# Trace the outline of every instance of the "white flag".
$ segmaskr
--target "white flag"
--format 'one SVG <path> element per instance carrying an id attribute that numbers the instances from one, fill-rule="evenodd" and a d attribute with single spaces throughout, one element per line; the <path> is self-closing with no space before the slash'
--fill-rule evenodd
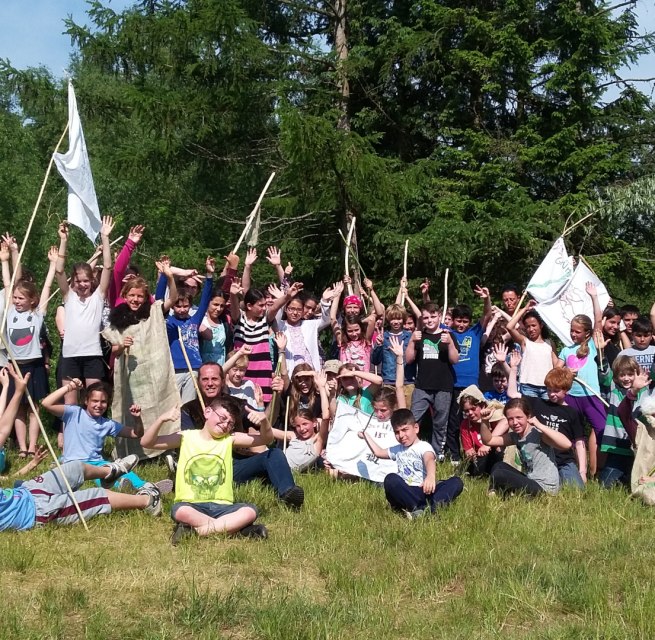
<path id="1" fill-rule="evenodd" d="M 254 221 L 249 217 L 250 227 L 246 235 L 246 243 L 248 247 L 257 247 L 260 225 L 260 217 L 261 209 L 262 208 L 258 207 L 255 216 Z"/>
<path id="2" fill-rule="evenodd" d="M 333 467 L 340 471 L 376 482 L 383 482 L 387 474 L 397 472 L 397 463 L 388 459 L 379 459 L 372 453 L 365 441 L 356 434 L 367 426 L 367 432 L 381 448 L 387 449 L 398 444 L 391 426 L 390 422 L 380 422 L 354 407 L 339 401 L 332 429 L 329 433 L 326 448 L 326 457 Z"/>
<path id="3" fill-rule="evenodd" d="M 586 283 L 590 282 L 596 285 L 600 308 L 605 309 L 610 298 L 605 286 L 596 275 L 581 261 L 576 268 L 573 277 L 570 282 L 559 294 L 555 299 L 537 305 L 536 310 L 547 325 L 565 345 L 571 345 L 570 330 L 570 323 L 575 315 L 583 314 L 589 317 L 593 322 L 594 318 L 593 307 L 591 298 L 586 291 Z"/>
<path id="4" fill-rule="evenodd" d="M 572 259 L 568 255 L 563 239 L 561 236 L 553 245 L 527 286 L 527 290 L 534 299 L 541 303 L 546 303 L 556 298 L 572 277 L 574 273 Z"/>
<path id="5" fill-rule="evenodd" d="M 68 221 L 82 229 L 93 243 L 101 229 L 101 219 L 85 142 L 77 107 L 75 95 L 72 83 L 69 79 L 68 90 L 69 149 L 65 154 L 55 153 L 54 158 L 55 163 L 61 175 L 68 185 Z"/>

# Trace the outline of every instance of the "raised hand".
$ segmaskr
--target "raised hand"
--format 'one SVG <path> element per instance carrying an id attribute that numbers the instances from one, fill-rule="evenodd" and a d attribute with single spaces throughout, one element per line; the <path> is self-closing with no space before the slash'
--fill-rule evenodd
<path id="1" fill-rule="evenodd" d="M 281 266 L 281 253 L 279 249 L 275 245 L 267 248 L 267 256 L 266 258 L 269 263 L 274 266 Z"/>
<path id="2" fill-rule="evenodd" d="M 287 335 L 283 332 L 279 331 L 274 334 L 274 340 L 280 352 L 284 352 L 286 350 L 287 342 Z"/>
<path id="3" fill-rule="evenodd" d="M 508 353 L 508 347 L 503 343 L 498 343 L 494 345 L 493 353 L 495 358 L 497 362 L 506 362 L 507 357 Z"/>
<path id="4" fill-rule="evenodd" d="M 172 276 L 171 267 L 171 262 L 169 257 L 163 254 L 158 261 L 155 261 L 155 264 L 158 270 L 158 272 L 168 277 Z"/>
<path id="5" fill-rule="evenodd" d="M 243 294 L 243 289 L 241 285 L 241 279 L 237 278 L 234 278 L 230 286 L 230 295 L 234 295 L 238 296 Z"/>
<path id="6" fill-rule="evenodd" d="M 431 283 L 430 280 L 426 277 L 419 287 L 422 295 L 428 294 Z"/>
<path id="7" fill-rule="evenodd" d="M 650 383 L 650 378 L 649 373 L 644 371 L 640 369 L 639 373 L 636 375 L 632 385 L 632 392 L 637 393 L 642 389 L 646 388 Z"/>
<path id="8" fill-rule="evenodd" d="M 129 412 L 133 417 L 137 418 L 141 417 L 142 412 L 141 408 L 138 404 L 134 403 L 129 408 Z"/>
<path id="9" fill-rule="evenodd" d="M 0 244 L 0 262 L 8 262 L 10 258 L 10 252 L 9 247 L 6 242 L 2 241 Z"/>
<path id="10" fill-rule="evenodd" d="M 159 417 L 162 422 L 172 422 L 177 421 L 180 417 L 180 407 L 177 405 L 165 412 Z"/>
<path id="11" fill-rule="evenodd" d="M 417 330 L 413 332 L 412 336 L 412 340 L 416 342 L 420 342 L 422 338 L 422 332 L 419 330 Z"/>
<path id="12" fill-rule="evenodd" d="M 271 284 L 268 288 L 268 292 L 273 298 L 278 299 L 284 297 L 284 293 L 277 285 L 273 284 Z"/>
<path id="13" fill-rule="evenodd" d="M 370 279 L 366 278 L 364 278 L 363 283 L 365 288 L 370 291 L 371 290 L 373 289 L 373 283 Z"/>
<path id="14" fill-rule="evenodd" d="M 389 342 L 389 350 L 397 357 L 402 358 L 404 354 L 403 343 L 395 336 L 391 336 Z"/>
<path id="15" fill-rule="evenodd" d="M 211 274 L 213 275 L 215 271 L 215 260 L 213 257 L 209 256 L 206 259 L 205 265 L 206 271 L 207 274 Z"/>
<path id="16" fill-rule="evenodd" d="M 146 227 L 143 225 L 137 225 L 130 228 L 130 231 L 128 235 L 128 239 L 138 245 L 141 240 Z"/>
<path id="17" fill-rule="evenodd" d="M 597 296 L 597 288 L 595 284 L 591 282 L 587 282 L 585 288 L 587 294 L 592 297 Z"/>
<path id="18" fill-rule="evenodd" d="M 319 389 L 323 388 L 327 388 L 327 376 L 322 371 L 320 372 L 316 372 L 314 379 L 316 384 Z"/>
<path id="19" fill-rule="evenodd" d="M 103 216 L 102 221 L 101 232 L 100 230 L 101 236 L 109 237 L 114 227 L 114 221 L 112 216 Z"/>
<path id="20" fill-rule="evenodd" d="M 295 282 L 290 285 L 287 294 L 290 297 L 294 297 L 298 295 L 303 289 L 303 285 L 304 286 L 302 282 Z"/>
<path id="21" fill-rule="evenodd" d="M 229 253 L 228 255 L 223 257 L 227 263 L 229 268 L 236 270 L 238 268 L 239 262 L 240 261 L 239 256 L 233 253 Z"/>
<path id="22" fill-rule="evenodd" d="M 252 353 L 252 346 L 244 343 L 239 349 L 239 353 L 243 355 L 248 356 Z"/>
<path id="23" fill-rule="evenodd" d="M 488 288 L 487 287 L 483 287 L 479 285 L 475 285 L 477 286 L 474 289 L 474 293 L 480 297 L 481 299 L 485 299 L 490 297 L 490 293 Z"/>
<path id="24" fill-rule="evenodd" d="M 51 246 L 48 252 L 48 258 L 49 262 L 54 263 L 57 261 L 58 257 L 58 247 L 54 246 Z"/>
<path id="25" fill-rule="evenodd" d="M 255 262 L 257 259 L 257 251 L 255 247 L 250 247 L 252 248 L 249 248 L 246 254 L 245 262 L 245 266 L 252 266 Z"/>
<path id="26" fill-rule="evenodd" d="M 520 364 L 522 359 L 521 355 L 518 350 L 513 350 L 510 354 L 510 367 L 513 368 L 517 368 Z"/>
<path id="27" fill-rule="evenodd" d="M 287 265 L 284 269 L 284 272 L 286 276 L 290 276 L 293 272 L 293 267 L 290 261 L 288 261 Z"/>
<path id="28" fill-rule="evenodd" d="M 5 233 L 2 237 L 2 241 L 6 243 L 10 252 L 14 252 L 18 251 L 18 245 L 17 241 L 15 237 L 9 233 Z"/>
<path id="29" fill-rule="evenodd" d="M 65 241 L 68 240 L 69 232 L 69 226 L 67 222 L 66 221 L 62 221 L 58 226 L 58 235 L 60 239 Z"/>

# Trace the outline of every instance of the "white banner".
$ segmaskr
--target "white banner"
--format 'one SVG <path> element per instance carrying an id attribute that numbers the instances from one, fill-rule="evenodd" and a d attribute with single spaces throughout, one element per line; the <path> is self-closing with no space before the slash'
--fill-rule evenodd
<path id="1" fill-rule="evenodd" d="M 587 315 L 593 322 L 594 316 L 592 301 L 586 290 L 586 283 L 590 282 L 596 285 L 598 293 L 598 299 L 601 310 L 605 309 L 610 298 L 606 288 L 596 275 L 581 261 L 576 268 L 573 277 L 568 285 L 559 294 L 554 300 L 536 305 L 536 310 L 547 325 L 565 345 L 571 345 L 570 330 L 570 323 L 574 316 L 580 314 Z"/>
<path id="2" fill-rule="evenodd" d="M 554 300 L 570 280 L 574 272 L 572 258 L 568 254 L 562 236 L 555 242 L 528 284 L 526 289 L 537 302 L 544 303 Z"/>
<path id="3" fill-rule="evenodd" d="M 54 158 L 55 163 L 61 175 L 68 185 L 68 221 L 82 229 L 93 243 L 101 229 L 101 219 L 85 142 L 77 107 L 75 95 L 72 83 L 69 79 L 68 93 L 69 148 L 65 154 L 55 153 Z"/>
<path id="4" fill-rule="evenodd" d="M 367 432 L 381 448 L 388 449 L 398 444 L 393 432 L 390 422 L 380 422 L 361 411 L 342 402 L 337 402 L 337 410 L 332 429 L 329 434 L 326 449 L 326 459 L 339 471 L 364 478 L 376 482 L 382 482 L 388 473 L 397 473 L 397 466 L 395 462 L 387 459 L 378 459 L 371 451 L 365 441 L 356 434 L 361 431 L 368 425 Z"/>

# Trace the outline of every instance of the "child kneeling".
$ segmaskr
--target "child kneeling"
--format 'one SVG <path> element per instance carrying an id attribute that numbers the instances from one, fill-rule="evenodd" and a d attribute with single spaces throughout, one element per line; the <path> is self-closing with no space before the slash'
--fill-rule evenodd
<path id="1" fill-rule="evenodd" d="M 140 442 L 143 447 L 160 450 L 180 449 L 176 475 L 175 497 L 171 515 L 176 524 L 171 541 L 175 545 L 189 535 L 207 536 L 216 533 L 236 534 L 248 537 L 265 538 L 269 535 L 265 526 L 253 524 L 258 514 L 255 506 L 247 503 L 234 503 L 232 449 L 237 448 L 250 448 L 270 444 L 273 440 L 273 433 L 265 414 L 252 411 L 247 416 L 249 421 L 260 429 L 260 434 L 254 435 L 234 431 L 235 426 L 240 426 L 241 410 L 237 401 L 229 397 L 217 397 L 204 410 L 205 425 L 199 430 L 188 430 L 167 435 L 158 435 L 165 422 L 177 420 L 180 411 L 177 407 L 159 417 L 146 431 Z"/>
<path id="2" fill-rule="evenodd" d="M 436 481 L 436 455 L 430 443 L 419 440 L 419 426 L 410 410 L 406 409 L 397 409 L 391 416 L 391 423 L 398 445 L 386 450 L 379 447 L 373 439 L 364 431 L 360 432 L 360 437 L 364 438 L 374 455 L 383 459 L 390 459 L 396 461 L 399 473 L 389 473 L 384 480 L 384 488 L 386 497 L 392 509 L 402 511 L 408 518 L 413 519 L 422 515 L 429 508 L 432 513 L 454 501 L 462 491 L 464 486 L 460 477 L 453 476 L 443 481 Z"/>

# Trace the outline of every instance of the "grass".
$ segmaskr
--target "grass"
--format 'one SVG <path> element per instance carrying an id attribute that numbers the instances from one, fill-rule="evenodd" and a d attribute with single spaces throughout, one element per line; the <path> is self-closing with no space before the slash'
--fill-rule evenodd
<path id="1" fill-rule="evenodd" d="M 334 482 L 320 473 L 300 477 L 308 499 L 302 513 L 289 512 L 278 503 L 270 490 L 255 482 L 237 489 L 237 499 L 257 503 L 271 534 L 267 542 L 217 537 L 189 541 L 174 549 L 168 541 L 173 526 L 168 515 L 156 520 L 142 513 L 120 513 L 90 521 L 90 535 L 80 526 L 0 534 L 1 638 L 176 639 L 233 639 L 456 638 L 655 638 L 655 581 L 651 549 L 654 513 L 619 490 L 605 491 L 593 484 L 584 492 L 564 491 L 557 498 L 500 500 L 487 498 L 485 481 L 466 479 L 466 490 L 454 505 L 437 517 L 410 522 L 391 513 L 379 487 L 363 483 Z M 138 470 L 152 481 L 166 476 L 164 467 L 153 463 Z"/>

